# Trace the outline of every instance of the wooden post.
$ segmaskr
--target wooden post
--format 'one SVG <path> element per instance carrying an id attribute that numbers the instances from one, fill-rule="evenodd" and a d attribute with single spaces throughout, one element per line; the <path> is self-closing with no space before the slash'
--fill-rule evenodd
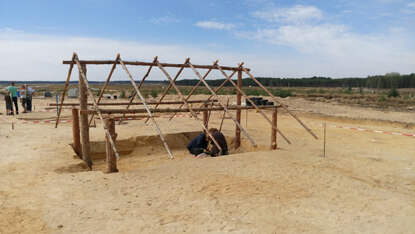
<path id="1" fill-rule="evenodd" d="M 73 139 L 73 146 L 74 150 L 78 156 L 78 157 L 82 159 L 82 152 L 80 138 L 80 133 L 79 116 L 78 109 L 73 108 L 72 111 L 72 121 Z"/>
<path id="2" fill-rule="evenodd" d="M 80 118 L 80 130 L 81 128 L 80 134 L 81 138 L 82 158 L 88 165 L 91 170 L 92 168 L 92 163 L 90 155 L 90 150 L 89 131 L 88 114 L 86 113 L 82 113 L 81 111 Z M 86 87 L 84 79 L 82 77 L 81 70 L 79 73 L 79 95 L 80 111 L 85 110 L 87 110 L 87 87 Z M 82 69 L 84 73 L 83 75 L 86 77 L 86 65 L 82 63 Z"/>
<path id="3" fill-rule="evenodd" d="M 207 111 L 203 111 L 203 124 L 207 130 L 208 126 L 208 111 L 206 110 Z M 205 103 L 204 106 L 206 108 L 208 107 L 207 103 Z"/>
<path id="4" fill-rule="evenodd" d="M 235 149 L 239 148 L 241 143 L 240 144 L 241 138 L 241 131 L 237 124 L 236 126 L 235 133 Z M 239 70 L 238 73 L 237 85 L 241 90 L 242 86 L 242 70 Z M 236 104 L 237 106 L 241 106 L 241 96 L 242 96 L 241 92 L 237 91 L 237 95 Z M 239 122 L 237 123 L 241 123 L 241 110 L 236 110 L 236 120 Z"/>
<path id="5" fill-rule="evenodd" d="M 112 148 L 110 141 L 108 138 L 108 136 L 106 136 L 106 153 L 107 169 L 106 173 L 114 173 L 118 172 L 116 158 L 114 151 Z M 117 135 L 115 132 L 115 122 L 114 118 L 107 118 L 106 121 L 107 128 L 112 138 L 113 142 L 116 142 Z"/>
<path id="6" fill-rule="evenodd" d="M 277 132 L 272 126 L 271 131 L 271 144 L 270 149 L 273 150 L 277 149 Z M 277 126 L 278 110 L 278 108 L 275 108 L 275 109 L 272 116 L 272 122 L 274 126 Z"/>

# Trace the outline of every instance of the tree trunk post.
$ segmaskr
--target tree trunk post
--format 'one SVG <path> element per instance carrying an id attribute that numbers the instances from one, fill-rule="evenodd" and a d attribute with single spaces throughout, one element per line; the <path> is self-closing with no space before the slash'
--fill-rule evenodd
<path id="1" fill-rule="evenodd" d="M 109 140 L 107 136 L 106 137 L 106 153 L 107 169 L 106 173 L 114 173 L 118 172 L 117 165 L 116 157 Z M 117 135 L 115 132 L 115 122 L 114 118 L 107 118 L 106 121 L 106 123 L 108 130 L 109 131 L 113 141 L 116 142 Z"/>
<path id="2" fill-rule="evenodd" d="M 235 135 L 235 149 L 239 148 L 241 143 L 241 129 L 236 124 Z M 242 70 L 239 70 L 238 73 L 237 86 L 240 88 L 242 88 Z M 241 106 L 241 100 L 242 94 L 238 91 L 237 90 L 237 95 L 236 104 L 238 107 Z M 236 120 L 239 122 L 237 123 L 241 123 L 241 110 L 236 110 Z"/>
<path id="3" fill-rule="evenodd" d="M 79 114 L 78 109 L 74 108 L 72 110 L 72 121 L 73 139 L 73 148 L 78 157 L 82 159 L 82 152 L 80 138 L 80 131 L 79 118 Z"/>
<path id="4" fill-rule="evenodd" d="M 270 149 L 273 150 L 277 149 L 277 131 L 273 128 L 271 126 L 271 144 Z M 272 115 L 272 121 L 273 125 L 277 126 L 278 109 L 277 107 L 276 107 Z"/>
<path id="5" fill-rule="evenodd" d="M 80 113 L 80 126 L 81 130 L 80 134 L 81 138 L 82 156 L 83 161 L 85 161 L 88 165 L 88 166 L 92 171 L 92 163 L 90 153 L 89 129 L 88 117 L 88 113 L 82 113 L 83 110 L 87 110 L 87 100 L 88 102 L 87 93 L 87 89 L 84 81 L 82 77 L 80 71 L 79 73 L 79 99 L 80 107 L 79 105 Z M 86 65 L 82 63 L 82 68 L 84 72 L 85 78 L 86 76 Z"/>

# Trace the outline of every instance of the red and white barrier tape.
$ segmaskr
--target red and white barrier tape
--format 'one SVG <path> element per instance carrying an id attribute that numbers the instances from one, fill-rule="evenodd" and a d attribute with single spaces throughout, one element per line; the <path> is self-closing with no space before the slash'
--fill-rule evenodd
<path id="1" fill-rule="evenodd" d="M 361 128 L 351 127 L 345 126 L 331 125 L 327 124 L 328 127 L 339 128 L 343 129 L 347 129 L 359 131 L 372 132 L 386 134 L 393 135 L 404 136 L 415 137 L 415 134 L 401 133 L 397 132 L 393 132 L 378 130 L 367 129 Z M 323 124 L 319 123 L 317 123 L 309 121 L 303 121 L 305 122 L 313 124 L 317 124 L 320 126 L 324 126 Z"/>
<path id="2" fill-rule="evenodd" d="M 17 122 L 13 121 L 14 124 L 43 124 L 56 123 L 56 121 L 54 120 L 46 120 L 44 121 L 19 121 Z M 73 121 L 70 119 L 68 120 L 59 120 L 59 123 L 68 123 Z"/>
<path id="3" fill-rule="evenodd" d="M 57 112 L 57 110 L 55 109 L 45 109 L 41 110 L 35 110 L 31 111 L 32 113 L 47 112 Z M 68 109 L 63 109 L 61 110 L 62 112 L 67 111 L 71 111 Z"/>

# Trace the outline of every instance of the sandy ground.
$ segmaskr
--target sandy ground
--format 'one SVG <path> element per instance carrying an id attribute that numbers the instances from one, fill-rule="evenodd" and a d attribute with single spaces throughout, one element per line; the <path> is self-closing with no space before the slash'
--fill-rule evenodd
<path id="1" fill-rule="evenodd" d="M 321 157 L 323 153 L 323 129 L 319 124 L 323 121 L 331 125 L 341 125 L 396 132 L 413 133 L 414 114 L 334 105 L 289 99 L 285 102 L 305 121 L 310 122 L 309 126 L 319 137 L 319 141 L 312 138 L 292 117 L 281 111 L 278 124 L 282 132 L 293 142 L 290 146 L 278 135 L 278 151 L 266 150 L 270 143 L 270 127 L 258 113 L 250 112 L 246 128 L 246 111 L 242 115 L 242 125 L 260 147 L 255 150 L 245 138 L 243 148 L 226 157 L 196 159 L 188 154 L 181 146 L 171 146 L 175 159 L 171 160 L 156 138 L 138 136 L 154 135 L 156 131 L 151 124 L 147 125 L 140 121 L 131 121 L 124 125 L 117 125 L 116 130 L 120 139 L 133 141 L 139 146 L 118 161 L 120 172 L 115 174 L 104 174 L 105 162 L 101 160 L 94 160 L 93 171 L 88 171 L 83 163 L 77 158 L 69 145 L 72 140 L 71 123 L 62 123 L 56 130 L 53 124 L 15 124 L 15 130 L 11 129 L 10 121 L 20 121 L 13 117 L 0 115 L 0 233 L 7 233 L 57 233 L 158 233 L 162 232 L 219 233 L 227 232 L 250 233 L 415 233 L 415 137 L 400 136 L 327 127 L 327 142 L 326 157 Z M 164 118 L 157 118 L 162 130 L 168 136 L 178 133 L 199 131 L 200 127 L 196 120 L 187 118 L 176 118 L 169 122 Z M 22 119 L 49 119 L 54 117 L 55 113 L 32 113 L 17 116 Z M 91 128 L 91 141 L 101 141 L 105 138 L 99 123 L 97 128 Z M 234 135 L 235 123 L 226 118 L 223 133 L 230 138 Z M 210 126 L 219 127 L 221 112 L 212 115 Z M 36 109 L 45 108 L 47 100 L 35 100 Z M 179 144 L 187 140 L 173 137 Z M 71 112 L 65 112 L 64 120 Z"/>

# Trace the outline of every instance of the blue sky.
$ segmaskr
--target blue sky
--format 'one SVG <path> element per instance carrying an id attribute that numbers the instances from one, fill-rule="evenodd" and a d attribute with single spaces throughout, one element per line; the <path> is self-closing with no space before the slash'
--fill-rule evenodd
<path id="1" fill-rule="evenodd" d="M 185 0 L 173 1 L 109 1 L 105 0 L 31 1 L 12 1 L 0 0 L 0 80 L 65 80 L 67 66 L 60 64 L 62 60 L 70 59 L 72 52 L 77 52 L 81 59 L 113 59 L 119 51 L 124 59 L 151 61 L 154 56 L 158 56 L 161 62 L 181 63 L 188 56 L 193 63 L 208 64 L 217 59 L 221 65 L 235 65 L 243 60 L 256 76 L 283 77 L 303 77 L 320 76 L 341 77 L 363 77 L 395 71 L 404 74 L 415 72 L 415 1 L 389 0 L 348 1 L 344 0 L 322 1 L 276 1 L 260 0 L 218 1 Z M 109 68 L 101 67 L 88 69 L 90 80 L 103 80 Z M 151 79 L 164 79 L 161 72 L 153 72 Z M 138 78 L 143 69 L 131 68 Z M 129 79 L 119 71 L 116 75 L 120 79 Z M 191 73 L 185 73 L 186 78 L 194 78 Z"/>

